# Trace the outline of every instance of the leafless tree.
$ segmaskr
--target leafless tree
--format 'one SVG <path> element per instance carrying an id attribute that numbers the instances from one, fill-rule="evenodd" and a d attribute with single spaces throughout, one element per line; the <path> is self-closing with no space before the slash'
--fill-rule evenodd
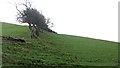
<path id="1" fill-rule="evenodd" d="M 23 6 L 26 8 L 21 10 L 18 9 L 18 5 L 17 4 L 15 5 L 18 12 L 17 13 L 17 21 L 21 23 L 28 23 L 29 25 L 30 32 L 32 36 L 30 37 L 35 37 L 35 38 L 39 36 L 39 32 L 40 32 L 42 27 L 47 28 L 47 24 L 45 23 L 45 19 L 46 20 L 44 15 L 40 13 L 39 14 L 39 10 L 38 12 L 37 9 L 31 7 L 32 5 L 30 1 L 29 0 L 25 0 L 25 3 L 20 4 L 18 4 Z"/>
<path id="2" fill-rule="evenodd" d="M 31 35 L 31 37 L 35 37 L 35 38 L 39 37 L 39 33 L 43 31 L 41 30 L 47 30 L 45 31 L 54 32 L 49 28 L 53 26 L 53 23 L 51 23 L 50 18 L 47 18 L 46 20 L 45 16 L 36 9 L 34 8 L 32 8 L 32 2 L 31 4 L 30 0 L 25 0 L 25 3 L 22 3 L 18 5 L 18 4 L 15 5 L 18 12 L 17 13 L 17 21 L 21 23 L 28 23 L 29 24 L 29 28 Z M 20 7 L 20 5 L 25 7 L 25 9 L 19 10 L 18 7 L 19 5 Z"/>

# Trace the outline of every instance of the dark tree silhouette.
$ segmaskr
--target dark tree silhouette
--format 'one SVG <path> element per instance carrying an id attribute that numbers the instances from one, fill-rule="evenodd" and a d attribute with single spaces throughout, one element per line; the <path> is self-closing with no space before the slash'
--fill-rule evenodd
<path id="1" fill-rule="evenodd" d="M 50 29 L 49 26 L 51 23 L 52 25 L 54 24 L 50 22 L 50 18 L 47 18 L 46 20 L 45 16 L 36 9 L 31 7 L 32 5 L 30 1 L 29 0 L 25 0 L 25 3 L 20 4 L 26 8 L 24 9 L 21 10 L 21 12 L 18 8 L 17 4 L 16 3 L 16 8 L 18 12 L 17 16 L 17 20 L 21 23 L 28 23 L 29 24 L 29 28 L 31 33 L 31 38 L 35 37 L 35 38 L 39 37 L 39 33 L 43 31 L 44 30 L 55 33 L 55 32 Z"/>

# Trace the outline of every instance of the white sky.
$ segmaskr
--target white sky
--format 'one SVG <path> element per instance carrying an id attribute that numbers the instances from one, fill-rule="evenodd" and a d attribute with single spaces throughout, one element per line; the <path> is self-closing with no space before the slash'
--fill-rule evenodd
<path id="1" fill-rule="evenodd" d="M 120 0 L 32 0 L 33 3 L 33 7 L 37 8 L 38 10 L 42 10 L 42 12 L 46 17 L 50 17 L 52 22 L 54 23 L 54 27 L 52 29 L 57 32 L 61 34 L 75 35 L 80 36 L 89 37 L 99 39 L 114 41 L 118 41 L 118 1 Z M 22 2 L 25 0 L 0 0 L 0 21 L 8 22 L 10 23 L 14 23 L 19 24 L 17 23 L 15 18 L 16 16 L 16 10 L 14 5 L 10 4 L 11 3 L 23 1 Z"/>

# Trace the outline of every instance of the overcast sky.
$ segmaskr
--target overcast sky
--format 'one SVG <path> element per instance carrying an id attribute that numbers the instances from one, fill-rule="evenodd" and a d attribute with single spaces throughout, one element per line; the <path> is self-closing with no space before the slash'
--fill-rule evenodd
<path id="1" fill-rule="evenodd" d="M 57 32 L 61 34 L 65 34 L 72 35 L 88 37 L 99 39 L 114 41 L 118 41 L 118 1 L 120 0 L 32 0 L 33 6 L 33 7 L 39 9 L 37 10 L 42 10 L 42 12 L 46 17 L 50 17 L 52 22 L 54 23 L 54 27 L 52 29 Z M 5 22 L 18 24 L 18 23 L 15 18 L 16 16 L 16 10 L 14 5 L 10 3 L 18 2 L 22 2 L 25 0 L 0 0 L 0 21 L 4 21 Z"/>

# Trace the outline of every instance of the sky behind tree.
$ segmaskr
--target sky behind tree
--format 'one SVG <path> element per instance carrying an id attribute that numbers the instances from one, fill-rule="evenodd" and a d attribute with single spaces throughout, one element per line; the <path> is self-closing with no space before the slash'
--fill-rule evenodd
<path id="1" fill-rule="evenodd" d="M 46 17 L 50 17 L 52 22 L 54 23 L 54 27 L 52 28 L 51 29 L 61 34 L 65 34 L 72 35 L 88 37 L 99 39 L 114 41 L 118 41 L 118 1 L 120 0 L 32 0 L 33 5 L 32 6 L 42 12 Z M 4 21 L 5 22 L 19 24 L 16 20 L 16 12 L 17 12 L 14 5 L 12 5 L 16 2 L 18 3 L 25 1 L 23 0 L 0 0 L 0 9 L 1 7 L 0 16 L 0 21 Z"/>

